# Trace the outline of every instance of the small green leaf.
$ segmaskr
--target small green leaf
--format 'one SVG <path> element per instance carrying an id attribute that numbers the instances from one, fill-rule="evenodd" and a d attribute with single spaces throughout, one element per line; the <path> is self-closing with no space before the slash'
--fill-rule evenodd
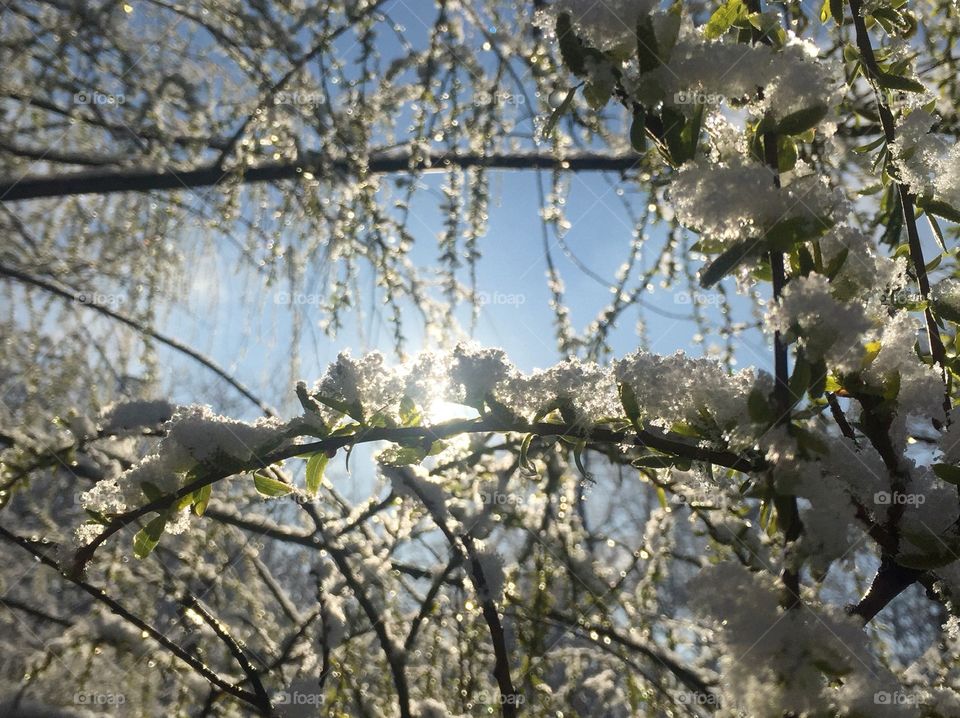
<path id="1" fill-rule="evenodd" d="M 555 28 L 562 59 L 567 68 L 575 75 L 582 77 L 586 74 L 585 61 L 585 55 L 583 43 L 573 30 L 569 13 L 560 13 L 557 18 Z"/>
<path id="2" fill-rule="evenodd" d="M 560 118 L 568 112 L 575 96 L 578 86 L 569 89 L 562 102 L 554 109 L 543 128 L 542 134 L 545 139 L 553 132 Z"/>
<path id="3" fill-rule="evenodd" d="M 134 555 L 139 559 L 143 559 L 151 553 L 158 543 L 164 531 L 168 518 L 166 512 L 155 517 L 147 523 L 145 527 L 138 531 L 133 540 Z"/>
<path id="4" fill-rule="evenodd" d="M 363 424 L 365 422 L 363 409 L 358 401 L 348 402 L 331 397 L 326 397 L 318 394 L 313 397 L 319 402 L 341 413 L 346 415 Z"/>
<path id="5" fill-rule="evenodd" d="M 386 449 L 379 454 L 377 458 L 379 463 L 386 466 L 406 466 L 420 463 L 428 454 L 428 450 L 420 446 L 393 446 Z"/>
<path id="6" fill-rule="evenodd" d="M 748 412 L 751 420 L 756 423 L 763 424 L 768 424 L 772 422 L 774 417 L 766 394 L 758 388 L 753 388 L 748 396 Z"/>
<path id="7" fill-rule="evenodd" d="M 828 0 L 829 3 L 830 13 L 832 17 L 838 26 L 842 26 L 844 18 L 844 5 L 843 0 Z"/>
<path id="8" fill-rule="evenodd" d="M 668 455 L 662 454 L 648 454 L 638 457 L 631 462 L 631 465 L 637 468 L 649 468 L 660 469 L 673 467 L 676 463 L 674 458 Z"/>
<path id="9" fill-rule="evenodd" d="M 727 32 L 740 18 L 747 15 L 747 6 L 740 0 L 729 0 L 715 11 L 710 18 L 704 28 L 704 35 L 709 39 L 717 39 Z"/>
<path id="10" fill-rule="evenodd" d="M 792 374 L 789 380 L 789 389 L 794 403 L 800 400 L 805 394 L 810 384 L 812 377 L 810 364 L 799 354 Z"/>
<path id="11" fill-rule="evenodd" d="M 668 509 L 668 500 L 665 492 L 663 488 L 657 485 L 656 492 L 659 504 L 662 509 Z"/>
<path id="12" fill-rule="evenodd" d="M 960 467 L 942 463 L 932 465 L 934 473 L 942 480 L 953 485 L 960 485 Z"/>
<path id="13" fill-rule="evenodd" d="M 293 487 L 283 482 L 265 475 L 258 472 L 254 474 L 254 484 L 256 489 L 263 497 L 274 498 L 286 495 L 293 491 Z"/>
<path id="14" fill-rule="evenodd" d="M 832 280 L 839 272 L 841 270 L 849 252 L 849 248 L 843 247 L 829 262 L 825 271 L 825 275 L 828 279 Z"/>
<path id="15" fill-rule="evenodd" d="M 534 435 L 532 433 L 525 436 L 521 444 L 519 456 L 519 464 L 522 469 L 529 473 L 536 473 L 536 466 L 530 459 L 528 455 L 529 451 Z"/>
<path id="16" fill-rule="evenodd" d="M 307 462 L 305 472 L 305 477 L 306 491 L 311 497 L 316 495 L 320 488 L 325 468 L 329 459 L 325 451 L 321 451 L 312 455 Z"/>
<path id="17" fill-rule="evenodd" d="M 781 173 L 790 172 L 795 166 L 798 159 L 798 154 L 796 142 L 788 136 L 778 136 L 778 171 Z"/>
<path id="18" fill-rule="evenodd" d="M 150 502 L 156 501 L 164 497 L 164 493 L 154 484 L 148 481 L 141 481 L 140 486 L 141 490 Z"/>
<path id="19" fill-rule="evenodd" d="M 924 93 L 928 90 L 924 85 L 917 80 L 885 72 L 880 72 L 877 78 L 877 82 L 882 88 L 896 90 L 900 90 L 919 93 Z"/>
<path id="20" fill-rule="evenodd" d="M 619 398 L 624 409 L 626 416 L 638 431 L 641 429 L 640 420 L 641 417 L 640 410 L 636 396 L 633 390 L 629 385 L 621 383 L 618 387 Z"/>
<path id="21" fill-rule="evenodd" d="M 636 152 L 641 153 L 646 152 L 646 133 L 645 128 L 646 120 L 645 113 L 642 107 L 638 106 L 634 111 L 630 129 L 630 139 L 631 145 Z"/>
<path id="22" fill-rule="evenodd" d="M 574 457 L 576 466 L 583 477 L 588 480 L 592 480 L 593 478 L 591 473 L 586 470 L 582 462 L 582 454 L 586 447 L 586 441 L 582 440 L 577 443 L 574 449 Z"/>
<path id="23" fill-rule="evenodd" d="M 825 361 L 821 358 L 815 362 L 811 362 L 811 379 L 808 390 L 809 396 L 813 399 L 818 399 L 823 395 L 826 389 L 828 374 L 828 370 Z"/>
<path id="24" fill-rule="evenodd" d="M 937 200 L 932 200 L 924 203 L 922 208 L 930 214 L 938 216 L 951 222 L 960 224 L 960 211 L 945 202 Z"/>
<path id="25" fill-rule="evenodd" d="M 833 226 L 833 221 L 826 217 L 815 218 L 803 217 L 794 217 L 777 222 L 767 230 L 764 236 L 769 248 L 784 251 L 790 251 L 797 243 L 814 239 L 820 237 Z"/>
<path id="26" fill-rule="evenodd" d="M 212 494 L 212 484 L 207 484 L 193 493 L 193 505 L 192 509 L 195 515 L 199 517 L 204 514 Z"/>
<path id="27" fill-rule="evenodd" d="M 641 12 L 636 28 L 638 61 L 641 74 L 654 70 L 662 64 L 661 56 L 653 26 L 651 15 Z"/>
<path id="28" fill-rule="evenodd" d="M 399 415 L 403 426 L 419 426 L 422 420 L 422 416 L 415 403 L 409 396 L 405 395 L 401 399 L 399 410 Z"/>
<path id="29" fill-rule="evenodd" d="M 732 272 L 745 261 L 763 248 L 763 241 L 756 239 L 747 239 L 731 246 L 720 255 L 701 273 L 700 281 L 701 287 L 708 288 Z"/>
<path id="30" fill-rule="evenodd" d="M 792 113 L 781 119 L 777 124 L 777 132 L 786 135 L 798 135 L 816 126 L 827 114 L 828 110 L 827 106 L 818 104 Z"/>

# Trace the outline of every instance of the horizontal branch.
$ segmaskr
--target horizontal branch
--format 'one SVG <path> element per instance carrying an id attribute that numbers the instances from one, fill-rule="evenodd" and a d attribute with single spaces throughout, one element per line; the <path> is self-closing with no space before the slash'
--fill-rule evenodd
<path id="1" fill-rule="evenodd" d="M 428 427 L 375 427 L 362 429 L 356 434 L 334 436 L 307 443 L 295 443 L 246 461 L 234 461 L 232 465 L 203 467 L 204 473 L 175 492 L 149 502 L 143 506 L 113 517 L 96 538 L 76 552 L 71 572 L 80 575 L 99 546 L 116 533 L 150 513 L 163 511 L 198 490 L 233 475 L 257 470 L 296 456 L 324 452 L 330 455 L 341 449 L 359 444 L 387 441 L 395 443 L 420 442 L 427 444 L 456 435 L 476 433 L 521 433 L 552 437 L 564 436 L 583 440 L 589 446 L 600 444 L 625 445 L 651 449 L 689 460 L 705 462 L 745 472 L 762 470 L 766 464 L 761 458 L 744 456 L 725 450 L 716 450 L 696 445 L 670 434 L 647 430 L 637 431 L 631 429 L 619 431 L 545 422 L 529 423 L 488 416 L 478 419 L 452 421 Z"/>
<path id="2" fill-rule="evenodd" d="M 308 159 L 300 162 L 290 160 L 267 163 L 234 171 L 226 171 L 216 166 L 180 170 L 155 168 L 96 170 L 50 175 L 0 179 L 0 201 L 8 202 L 35 199 L 93 194 L 102 195 L 120 192 L 147 192 L 159 190 L 184 190 L 235 182 L 246 184 L 299 179 L 305 171 L 320 176 L 350 173 L 350 165 L 345 161 L 330 162 Z M 425 159 L 413 161 L 407 153 L 374 153 L 366 165 L 371 174 L 400 173 L 414 171 L 446 170 L 450 167 L 524 170 L 561 168 L 576 171 L 624 172 L 637 166 L 643 160 L 638 154 L 616 155 L 588 153 L 559 158 L 551 154 L 517 153 L 483 155 L 479 153 L 433 153 Z"/>

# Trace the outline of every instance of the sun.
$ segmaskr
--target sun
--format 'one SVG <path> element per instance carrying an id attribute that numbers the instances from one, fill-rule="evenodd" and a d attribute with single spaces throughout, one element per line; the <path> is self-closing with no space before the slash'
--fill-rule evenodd
<path id="1" fill-rule="evenodd" d="M 430 425 L 438 424 L 456 420 L 472 419 L 477 418 L 479 414 L 476 409 L 462 405 L 457 403 L 444 400 L 436 400 L 430 404 L 425 411 L 426 423 Z"/>

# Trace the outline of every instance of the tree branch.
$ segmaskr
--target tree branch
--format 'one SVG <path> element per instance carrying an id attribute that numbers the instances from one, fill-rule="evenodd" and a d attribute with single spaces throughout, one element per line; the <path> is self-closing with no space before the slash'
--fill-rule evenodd
<path id="1" fill-rule="evenodd" d="M 305 171 L 320 177 L 349 174 L 352 166 L 344 160 L 330 160 L 313 156 L 300 161 L 289 160 L 265 163 L 257 166 L 225 171 L 217 165 L 183 170 L 146 168 L 88 171 L 42 176 L 29 176 L 17 179 L 9 177 L 0 179 L 0 201 L 9 202 L 36 199 L 94 194 L 103 195 L 121 192 L 147 192 L 161 190 L 183 190 L 238 182 L 245 184 L 301 179 Z M 382 174 L 447 170 L 451 167 L 525 170 L 546 169 L 565 169 L 574 171 L 626 172 L 643 162 L 637 154 L 615 155 L 584 153 L 562 158 L 551 154 L 521 153 L 491 154 L 450 152 L 434 153 L 423 159 L 413 159 L 410 154 L 379 152 L 370 156 L 367 167 L 370 174 Z"/>

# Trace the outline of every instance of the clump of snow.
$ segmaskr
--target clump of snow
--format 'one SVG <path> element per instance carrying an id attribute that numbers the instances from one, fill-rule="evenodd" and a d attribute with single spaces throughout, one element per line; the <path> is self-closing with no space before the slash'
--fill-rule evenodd
<path id="1" fill-rule="evenodd" d="M 281 445 L 285 439 L 284 430 L 286 425 L 276 418 L 262 418 L 251 424 L 215 415 L 209 407 L 195 405 L 178 409 L 164 427 L 166 434 L 153 452 L 116 478 L 101 481 L 81 496 L 85 508 L 108 514 L 121 513 L 135 506 L 142 505 L 148 498 L 143 486 L 148 485 L 147 491 L 155 490 L 162 494 L 170 494 L 182 487 L 187 472 L 199 464 L 228 460 L 232 462 L 248 462 L 261 452 L 267 452 Z"/>
<path id="2" fill-rule="evenodd" d="M 768 573 L 749 571 L 738 563 L 726 562 L 703 569 L 692 581 L 693 608 L 716 623 L 720 640 L 723 705 L 740 709 L 748 715 L 780 715 L 784 710 L 806 715 L 835 714 L 831 709 L 838 700 L 848 704 L 864 701 L 879 689 L 896 687 L 896 681 L 871 655 L 867 647 L 867 638 L 858 619 L 837 607 L 818 605 L 787 610 L 780 607 L 776 578 Z M 837 688 L 841 675 L 844 688 L 838 693 Z"/>
<path id="3" fill-rule="evenodd" d="M 390 409 L 398 404 L 404 388 L 404 381 L 395 369 L 387 365 L 382 354 L 378 352 L 370 352 L 356 360 L 347 352 L 341 352 L 315 388 L 314 393 L 352 405 L 358 403 L 366 415 L 370 415 L 379 412 L 390 413 Z"/>
<path id="4" fill-rule="evenodd" d="M 453 386 L 461 388 L 454 399 L 475 407 L 489 393 L 494 392 L 498 386 L 516 375 L 516 370 L 507 358 L 505 352 L 500 349 L 485 349 L 473 344 L 461 343 L 455 349 L 450 373 Z"/>
<path id="5" fill-rule="evenodd" d="M 606 0 L 602 2 L 594 2 L 590 0 L 556 0 L 547 7 L 549 20 L 565 13 L 570 16 L 573 29 L 591 46 L 603 50 L 609 50 L 635 47 L 637 22 L 642 16 L 648 14 L 658 5 L 657 0 Z"/>
<path id="6" fill-rule="evenodd" d="M 777 188 L 772 171 L 760 163 L 738 160 L 727 163 L 689 162 L 677 173 L 670 186 L 670 200 L 679 222 L 715 242 L 732 243 L 751 237 L 760 238 L 777 223 L 787 220 L 804 220 L 816 228 L 824 227 L 843 204 L 843 198 L 814 174 L 798 177 L 787 186 Z"/>
<path id="7" fill-rule="evenodd" d="M 618 382 L 629 386 L 636 396 L 643 417 L 667 428 L 676 422 L 685 422 L 699 427 L 704 421 L 704 411 L 720 428 L 749 424 L 747 397 L 758 380 L 752 369 L 731 374 L 719 363 L 708 359 L 690 358 L 680 351 L 670 356 L 660 356 L 639 350 L 614 363 L 614 373 Z"/>
<path id="8" fill-rule="evenodd" d="M 639 100 L 651 106 L 661 99 L 670 104 L 691 104 L 690 96 L 715 103 L 720 98 L 745 102 L 756 116 L 767 116 L 779 121 L 790 114 L 818 106 L 829 110 L 839 101 L 843 84 L 842 68 L 820 57 L 816 44 L 793 37 L 782 49 L 764 44 L 749 45 L 724 39 L 716 41 L 707 40 L 697 31 L 687 30 L 673 48 L 665 64 L 637 79 L 634 92 Z"/>
<path id="9" fill-rule="evenodd" d="M 768 315 L 768 323 L 771 329 L 779 329 L 788 343 L 801 337 L 806 357 L 812 361 L 824 359 L 832 371 L 844 373 L 859 370 L 864 356 L 866 343 L 876 339 L 875 324 L 867 315 L 865 306 L 859 300 L 841 301 L 834 297 L 830 282 L 822 275 L 812 274 L 806 277 L 797 277 L 786 287 L 779 303 L 774 305 Z"/>
<path id="10" fill-rule="evenodd" d="M 896 139 L 891 148 L 902 178 L 916 194 L 931 194 L 955 208 L 960 208 L 960 146 L 947 136 L 929 132 L 937 118 L 924 109 L 915 109 L 901 120 L 896 130 Z"/>
<path id="11" fill-rule="evenodd" d="M 105 433 L 112 434 L 147 428 L 157 427 L 168 421 L 173 417 L 176 407 L 166 400 L 144 400 L 114 404 L 105 411 L 101 420 L 102 428 Z"/>
<path id="12" fill-rule="evenodd" d="M 547 409 L 549 405 L 557 400 L 565 400 L 572 409 L 577 423 L 588 425 L 603 417 L 618 416 L 622 414 L 614 376 L 609 368 L 573 359 L 568 359 L 550 368 L 536 371 L 530 375 L 516 376 L 510 380 L 504 390 L 505 403 L 519 413 L 529 418 Z"/>

